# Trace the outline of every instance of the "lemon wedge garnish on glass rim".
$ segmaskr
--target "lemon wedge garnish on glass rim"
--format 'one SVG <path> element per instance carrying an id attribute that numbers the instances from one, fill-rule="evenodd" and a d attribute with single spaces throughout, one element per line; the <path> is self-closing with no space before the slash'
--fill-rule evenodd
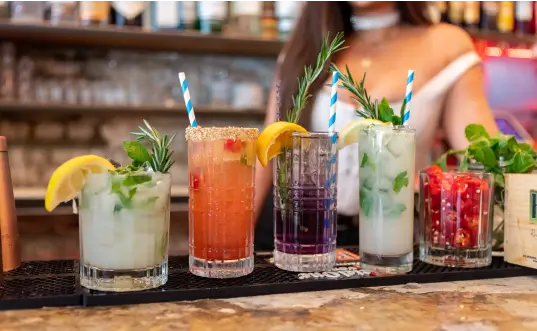
<path id="1" fill-rule="evenodd" d="M 70 159 L 58 167 L 53 173 L 49 181 L 45 197 L 45 207 L 47 211 L 51 212 L 61 203 L 74 199 L 80 192 L 83 188 L 88 174 L 102 173 L 111 170 L 115 170 L 115 168 L 107 159 L 94 155 L 85 155 Z"/>
<path id="2" fill-rule="evenodd" d="M 372 125 L 387 125 L 389 124 L 375 119 L 360 119 L 350 123 L 343 128 L 339 133 L 338 149 L 341 149 L 345 147 L 358 142 L 359 138 L 359 134 L 361 130 Z"/>
<path id="3" fill-rule="evenodd" d="M 295 123 L 279 121 L 281 122 L 276 122 L 269 125 L 262 131 L 257 140 L 257 153 L 258 159 L 264 168 L 270 160 L 280 154 L 283 147 L 291 145 L 291 135 L 296 132 L 304 133 L 308 133 L 306 129 Z"/>

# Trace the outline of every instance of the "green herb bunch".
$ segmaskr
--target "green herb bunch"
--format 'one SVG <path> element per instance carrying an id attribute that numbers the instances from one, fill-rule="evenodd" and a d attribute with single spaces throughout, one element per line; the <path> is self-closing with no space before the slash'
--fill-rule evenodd
<path id="1" fill-rule="evenodd" d="M 340 32 L 335 35 L 335 37 L 329 45 L 329 33 L 323 40 L 320 52 L 319 52 L 316 63 L 314 68 L 309 65 L 304 67 L 304 75 L 298 79 L 298 85 L 299 89 L 297 94 L 292 98 L 294 107 L 288 110 L 286 118 L 288 122 L 297 123 L 299 120 L 303 111 L 311 97 L 309 90 L 312 85 L 323 71 L 330 57 L 337 52 L 348 47 L 343 47 L 344 41 L 344 34 Z"/>
<path id="2" fill-rule="evenodd" d="M 474 124 L 470 124 L 465 129 L 465 135 L 470 144 L 466 149 L 460 150 L 451 150 L 442 155 L 436 163 L 445 170 L 447 170 L 447 157 L 450 155 L 461 155 L 462 157 L 459 167 L 459 172 L 467 171 L 472 160 L 482 165 L 485 172 L 491 172 L 494 176 L 495 186 L 503 189 L 505 185 L 503 173 L 527 173 L 532 172 L 536 165 L 537 154 L 529 143 L 519 143 L 514 136 L 499 134 L 495 137 L 491 137 L 482 125 Z"/>
<path id="3" fill-rule="evenodd" d="M 168 173 L 174 162 L 172 159 L 173 151 L 170 150 L 170 146 L 175 136 L 175 134 L 170 137 L 166 134 L 162 135 L 145 120 L 143 120 L 145 127 L 139 126 L 140 132 L 131 132 L 137 139 L 123 142 L 123 147 L 129 157 L 133 162 L 129 165 L 116 170 L 120 173 L 126 173 L 141 170 L 146 170 L 151 169 L 155 172 Z"/>
<path id="4" fill-rule="evenodd" d="M 403 103 L 399 112 L 399 115 L 396 115 L 386 98 L 383 98 L 379 105 L 378 100 L 372 101 L 365 87 L 366 72 L 362 78 L 362 79 L 359 83 L 355 81 L 347 65 L 345 74 L 334 63 L 331 66 L 331 72 L 338 72 L 341 83 L 340 87 L 341 87 L 349 91 L 352 95 L 352 99 L 360 105 L 362 109 L 357 108 L 356 111 L 357 115 L 365 119 L 374 119 L 395 125 L 402 125 L 402 120 L 406 103 L 406 99 Z"/>
<path id="5" fill-rule="evenodd" d="M 470 124 L 465 129 L 465 135 L 470 144 L 466 149 L 460 150 L 451 150 L 447 152 L 438 159 L 435 163 L 447 171 L 447 157 L 450 155 L 460 155 L 462 157 L 459 167 L 460 172 L 468 171 L 471 163 L 476 162 L 482 165 L 484 171 L 493 174 L 495 187 L 494 192 L 496 204 L 500 209 L 500 215 L 503 210 L 504 206 L 505 182 L 504 173 L 516 173 L 520 174 L 532 172 L 536 166 L 537 154 L 529 143 L 519 143 L 514 136 L 499 134 L 492 138 L 482 125 L 474 124 Z M 493 234 L 493 250 L 501 250 L 504 240 L 504 219 L 498 225 L 494 225 Z"/>

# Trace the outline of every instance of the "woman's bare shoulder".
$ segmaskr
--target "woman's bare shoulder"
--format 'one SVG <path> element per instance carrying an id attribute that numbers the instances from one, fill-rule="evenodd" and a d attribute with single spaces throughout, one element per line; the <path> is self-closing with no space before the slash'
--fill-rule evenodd
<path id="1" fill-rule="evenodd" d="M 441 58 L 447 63 L 448 63 L 469 52 L 475 50 L 474 44 L 469 34 L 464 30 L 456 26 L 443 23 L 428 26 L 424 32 L 424 41 L 426 41 L 432 54 Z"/>

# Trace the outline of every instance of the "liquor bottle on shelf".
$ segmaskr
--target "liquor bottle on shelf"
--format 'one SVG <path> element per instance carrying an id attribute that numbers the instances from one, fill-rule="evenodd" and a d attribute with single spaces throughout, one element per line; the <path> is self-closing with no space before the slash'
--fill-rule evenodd
<path id="1" fill-rule="evenodd" d="M 260 19 L 262 7 L 262 2 L 258 1 L 232 1 L 231 5 L 229 21 L 226 31 L 233 35 L 252 36 L 259 36 L 260 32 Z"/>
<path id="2" fill-rule="evenodd" d="M 446 1 L 436 1 L 436 4 L 440 14 L 440 22 L 448 22 L 448 2 Z"/>
<path id="3" fill-rule="evenodd" d="M 224 27 L 225 23 L 228 13 L 228 7 L 226 1 L 197 1 L 198 16 L 196 24 L 196 28 L 202 33 L 219 33 L 223 32 Z"/>
<path id="4" fill-rule="evenodd" d="M 266 39 L 272 40 L 278 38 L 278 34 L 277 19 L 275 15 L 275 1 L 263 1 L 261 20 L 261 38 Z"/>
<path id="5" fill-rule="evenodd" d="M 79 6 L 80 23 L 83 25 L 102 26 L 107 24 L 109 19 L 110 9 L 110 5 L 109 1 L 80 1 Z"/>
<path id="6" fill-rule="evenodd" d="M 181 30 L 194 30 L 197 18 L 197 14 L 196 1 L 180 1 L 180 9 L 179 22 L 180 26 L 179 26 Z"/>
<path id="7" fill-rule="evenodd" d="M 115 25 L 120 27 L 125 26 L 131 26 L 142 27 L 143 23 L 143 13 L 147 5 L 147 1 L 112 1 L 112 8 L 111 23 Z"/>
<path id="8" fill-rule="evenodd" d="M 498 31 L 504 33 L 509 33 L 513 32 L 514 28 L 514 1 L 499 1 L 499 7 L 497 25 Z"/>
<path id="9" fill-rule="evenodd" d="M 300 9 L 300 5 L 298 1 L 275 1 L 275 11 L 278 22 L 278 31 L 280 38 L 286 39 L 290 34 L 294 28 L 294 24 L 299 13 Z"/>
<path id="10" fill-rule="evenodd" d="M 42 22 L 44 19 L 44 13 L 45 11 L 44 2 L 40 1 L 13 1 L 11 4 L 11 21 L 15 22 L 34 23 Z"/>
<path id="11" fill-rule="evenodd" d="M 461 26 L 463 25 L 464 17 L 464 2 L 462 1 L 451 1 L 449 2 L 448 3 L 448 22 L 454 25 Z"/>
<path id="12" fill-rule="evenodd" d="M 0 1 L 0 19 L 9 19 L 11 14 L 10 11 L 10 2 L 8 1 Z"/>
<path id="13" fill-rule="evenodd" d="M 78 5 L 76 1 L 49 1 L 50 7 L 50 22 L 52 25 L 56 25 L 64 23 L 72 23 L 77 22 L 79 17 L 78 10 Z"/>
<path id="14" fill-rule="evenodd" d="M 176 30 L 180 28 L 180 13 L 181 1 L 151 1 L 151 14 L 152 28 L 155 30 L 164 30 L 162 29 Z"/>
<path id="15" fill-rule="evenodd" d="M 480 26 L 481 30 L 486 31 L 498 31 L 497 27 L 499 7 L 499 1 L 481 1 L 481 13 Z"/>
<path id="16" fill-rule="evenodd" d="M 479 27 L 480 13 L 480 6 L 479 1 L 465 1 L 464 6 L 464 13 L 463 17 L 464 19 L 464 27 L 468 29 L 478 29 Z"/>
<path id="17" fill-rule="evenodd" d="M 535 14 L 534 10 L 533 1 L 515 1 L 515 32 L 518 34 L 535 34 L 535 20 L 534 16 Z"/>

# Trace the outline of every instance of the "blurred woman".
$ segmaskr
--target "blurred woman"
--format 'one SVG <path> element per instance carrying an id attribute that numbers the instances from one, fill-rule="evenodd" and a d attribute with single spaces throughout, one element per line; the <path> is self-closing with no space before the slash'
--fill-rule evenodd
<path id="1" fill-rule="evenodd" d="M 399 109 L 404 98 L 408 68 L 416 71 L 413 85 L 412 110 L 408 124 L 416 130 L 416 170 L 425 168 L 430 162 L 429 156 L 436 131 L 440 129 L 444 131 L 451 148 L 461 149 L 467 146 L 464 130 L 468 123 L 482 123 L 491 134 L 497 132 L 495 121 L 485 99 L 481 61 L 468 34 L 460 28 L 446 24 L 432 24 L 428 14 L 429 2 L 407 2 L 367 1 L 345 2 L 326 1 L 322 2 L 306 2 L 293 34 L 280 55 L 275 79 L 280 82 L 281 112 L 292 107 L 292 96 L 298 92 L 297 77 L 302 75 L 304 66 L 314 64 L 323 39 L 328 33 L 332 36 L 340 31 L 344 31 L 347 49 L 334 55 L 331 61 L 343 70 L 347 64 L 354 78 L 361 78 L 367 71 L 366 88 L 373 99 L 387 98 L 393 109 Z M 339 151 L 338 176 L 338 245 L 358 245 L 358 229 L 356 220 L 358 213 L 358 152 L 356 148 L 347 148 Z M 258 220 L 256 231 L 256 250 L 271 250 L 273 246 L 272 187 L 272 165 L 265 168 L 258 166 L 256 172 L 256 213 Z M 329 80 L 329 74 L 327 70 L 311 87 L 312 100 L 304 111 L 300 122 L 307 130 L 326 131 L 329 113 L 330 88 L 326 86 Z M 338 96 L 336 130 L 340 131 L 344 126 L 358 118 L 354 111 L 357 106 L 347 90 L 339 89 Z M 276 95 L 274 89 L 270 95 L 265 124 L 276 122 Z"/>

